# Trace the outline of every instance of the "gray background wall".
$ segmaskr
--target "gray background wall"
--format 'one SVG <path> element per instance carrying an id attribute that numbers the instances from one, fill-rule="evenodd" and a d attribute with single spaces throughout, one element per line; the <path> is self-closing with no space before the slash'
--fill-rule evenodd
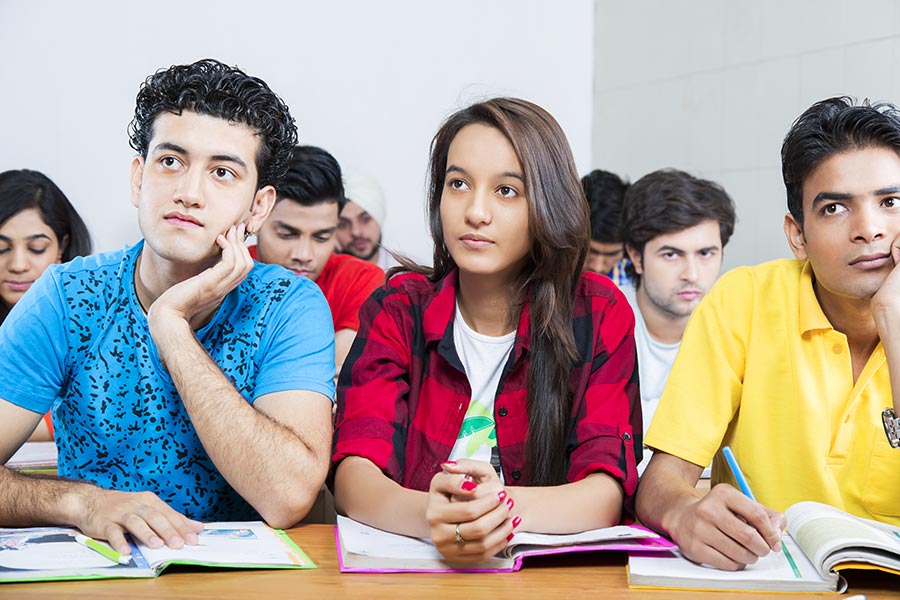
<path id="1" fill-rule="evenodd" d="M 792 120 L 817 100 L 843 94 L 876 100 L 900 101 L 900 3 L 889 0 L 838 1 L 834 0 L 744 0 L 726 3 L 712 0 L 639 0 L 627 2 L 600 0 L 596 1 L 593 154 L 593 165 L 628 175 L 632 181 L 659 167 L 677 167 L 721 183 L 737 202 L 739 223 L 725 254 L 725 268 L 791 255 L 781 229 L 787 204 L 780 171 L 780 146 Z"/>
<path id="2" fill-rule="evenodd" d="M 27 167 L 43 170 L 61 186 L 84 215 L 101 251 L 138 239 L 135 214 L 127 195 L 128 164 L 132 155 L 125 132 L 140 81 L 157 68 L 213 55 L 265 79 L 287 101 L 299 123 L 302 143 L 321 145 L 333 153 L 348 171 L 370 171 L 382 178 L 389 204 L 386 242 L 422 260 L 431 258 L 422 209 L 428 144 L 440 121 L 453 110 L 478 98 L 499 94 L 523 95 L 547 107 L 565 127 L 581 173 L 600 166 L 635 179 L 662 166 L 678 167 L 722 183 L 738 203 L 739 225 L 726 253 L 725 268 L 789 255 L 781 229 L 785 201 L 779 166 L 780 143 L 792 120 L 814 101 L 836 94 L 900 100 L 900 1 L 772 0 L 566 0 L 458 0 L 452 4 L 411 0 L 304 2 L 255 1 L 183 2 L 172 5 L 146 5 L 104 0 L 0 0 L 0 170 Z"/>
<path id="3" fill-rule="evenodd" d="M 431 244 L 425 232 L 423 211 L 424 185 L 429 142 L 444 116 L 476 99 L 496 95 L 522 95 L 547 107 L 566 129 L 582 172 L 590 167 L 591 143 L 594 3 L 590 0 L 553 3 L 537 0 L 455 0 L 451 3 L 410 0 L 303 2 L 252 0 L 181 1 L 151 4 L 103 0 L 0 0 L 0 170 L 28 167 L 42 170 L 59 184 L 86 219 L 101 251 L 139 239 L 135 211 L 129 203 L 127 181 L 132 152 L 126 134 L 139 84 L 156 69 L 212 56 L 236 65 L 265 80 L 287 102 L 299 124 L 301 143 L 320 145 L 334 154 L 347 172 L 367 171 L 380 177 L 389 202 L 385 242 L 418 258 L 431 260 Z"/>

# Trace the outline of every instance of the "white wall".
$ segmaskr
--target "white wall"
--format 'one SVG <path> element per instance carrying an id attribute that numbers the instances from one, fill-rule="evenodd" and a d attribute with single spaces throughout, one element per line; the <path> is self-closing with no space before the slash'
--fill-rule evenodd
<path id="1" fill-rule="evenodd" d="M 502 94 L 526 97 L 550 110 L 565 127 L 582 172 L 591 166 L 591 143 L 594 4 L 589 0 L 555 3 L 537 0 L 426 2 L 402 0 L 291 3 L 267 0 L 243 1 L 137 3 L 93 0 L 55 1 L 0 0 L 0 169 L 33 168 L 45 172 L 63 189 L 86 219 L 98 250 L 112 249 L 139 238 L 135 212 L 129 202 L 127 182 L 131 151 L 126 134 L 139 84 L 156 69 L 212 56 L 262 78 L 286 100 L 299 124 L 301 143 L 320 145 L 334 154 L 346 172 L 367 171 L 381 178 L 389 202 L 384 242 L 429 262 L 432 255 L 423 213 L 425 178 L 429 141 L 444 117 L 457 108 L 483 97 Z"/>
<path id="2" fill-rule="evenodd" d="M 657 168 L 676 167 L 720 182 L 737 202 L 739 223 L 725 256 L 726 268 L 791 255 L 781 230 L 787 200 L 780 173 L 780 146 L 792 121 L 815 101 L 841 94 L 900 102 L 900 2 L 888 0 L 843 1 L 839 0 L 742 0 L 725 3 L 717 0 L 596 0 L 595 53 L 594 166 L 629 175 L 632 181 Z"/>

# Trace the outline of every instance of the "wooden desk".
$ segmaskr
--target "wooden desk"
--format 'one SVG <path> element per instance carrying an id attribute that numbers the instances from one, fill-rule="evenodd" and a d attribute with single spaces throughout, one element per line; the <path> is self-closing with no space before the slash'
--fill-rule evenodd
<path id="1" fill-rule="evenodd" d="M 175 567 L 155 579 L 82 581 L 15 584 L 0 584 L 0 598 L 32 599 L 56 598 L 98 600 L 117 598 L 176 599 L 208 599 L 349 598 L 389 597 L 393 600 L 449 598 L 464 600 L 472 598 L 513 598 L 517 599 L 557 597 L 562 600 L 585 597 L 613 600 L 622 598 L 663 600 L 674 599 L 778 600 L 791 597 L 840 600 L 835 594 L 805 594 L 796 596 L 763 594 L 628 589 L 625 574 L 625 557 L 624 553 L 601 552 L 526 559 L 524 568 L 518 573 L 480 574 L 342 574 L 338 571 L 332 525 L 306 525 L 289 530 L 289 534 L 317 565 L 318 569 L 305 571 L 219 570 Z M 897 599 L 897 577 L 879 573 L 853 572 L 850 579 L 850 594 L 867 594 L 869 600 Z"/>

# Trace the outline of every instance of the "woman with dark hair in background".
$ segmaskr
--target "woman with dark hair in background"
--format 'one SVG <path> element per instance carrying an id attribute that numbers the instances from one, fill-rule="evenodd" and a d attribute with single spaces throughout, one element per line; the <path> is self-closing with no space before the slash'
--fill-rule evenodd
<path id="1" fill-rule="evenodd" d="M 10 170 L 0 174 L 0 325 L 12 308 L 31 286 L 51 264 L 66 262 L 77 256 L 91 254 L 91 240 L 85 224 L 61 190 L 48 178 L 40 172 L 29 170 Z M 32 442 L 52 439 L 52 424 L 48 413 L 31 437 Z"/>
<path id="2" fill-rule="evenodd" d="M 333 465 L 335 502 L 338 512 L 384 530 L 431 539 L 449 562 L 481 562 L 504 548 L 518 531 L 569 533 L 617 524 L 623 516 L 623 502 L 630 508 L 637 481 L 641 425 L 631 308 L 608 278 L 582 271 L 589 244 L 588 209 L 565 134 L 552 116 L 538 106 L 520 99 L 496 98 L 460 110 L 445 121 L 432 142 L 428 210 L 431 233 L 435 243 L 433 269 L 406 261 L 360 310 L 360 330 L 339 378 Z"/>

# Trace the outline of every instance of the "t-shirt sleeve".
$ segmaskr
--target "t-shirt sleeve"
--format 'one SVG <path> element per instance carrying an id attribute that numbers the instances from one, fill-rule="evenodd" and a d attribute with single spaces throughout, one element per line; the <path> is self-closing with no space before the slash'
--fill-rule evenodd
<path id="1" fill-rule="evenodd" d="M 611 301 L 601 297 L 594 298 L 594 303 L 602 302 L 608 306 L 594 310 L 593 319 L 600 319 L 593 342 L 592 362 L 583 398 L 576 400 L 578 410 L 576 428 L 577 445 L 570 455 L 569 481 L 577 481 L 594 472 L 604 472 L 616 479 L 622 485 L 629 510 L 637 485 L 637 462 L 642 428 L 634 335 L 634 315 L 624 296 L 617 290 Z"/>
<path id="2" fill-rule="evenodd" d="M 743 385 L 746 343 L 753 298 L 751 273 L 745 269 L 736 269 L 723 275 L 694 311 L 686 328 L 679 351 L 646 438 L 646 445 L 703 467 L 710 464 L 740 404 Z"/>
<path id="3" fill-rule="evenodd" d="M 261 352 L 254 399 L 272 393 L 290 390 L 301 390 L 318 392 L 333 400 L 335 389 L 334 335 L 329 307 L 318 287 L 305 278 L 297 277 L 292 279 L 280 301 L 274 302 L 271 312 L 267 315 L 261 345 Z"/>
<path id="4" fill-rule="evenodd" d="M 0 398 L 26 409 L 39 413 L 47 412 L 65 384 L 68 334 L 65 324 L 66 309 L 55 266 L 51 266 L 32 286 L 12 310 L 0 328 Z"/>
<path id="5" fill-rule="evenodd" d="M 343 329 L 359 330 L 359 311 L 366 299 L 379 287 L 385 284 L 385 273 L 378 267 L 369 263 L 364 263 L 349 279 L 351 283 L 345 297 L 340 314 L 334 314 L 334 330 L 339 331 Z"/>
<path id="6" fill-rule="evenodd" d="M 373 462 L 395 481 L 401 481 L 403 470 L 401 456 L 407 433 L 405 429 L 410 370 L 410 352 L 408 339 L 413 327 L 410 314 L 398 305 L 402 303 L 395 291 L 382 288 L 373 293 L 360 310 L 360 328 L 343 367 L 339 381 L 337 408 L 332 461 L 334 467 L 347 456 L 360 456 Z"/>

